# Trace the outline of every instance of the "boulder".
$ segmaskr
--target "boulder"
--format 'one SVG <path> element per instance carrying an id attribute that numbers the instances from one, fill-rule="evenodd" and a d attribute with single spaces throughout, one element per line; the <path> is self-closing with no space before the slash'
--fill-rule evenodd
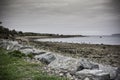
<path id="1" fill-rule="evenodd" d="M 6 49 L 7 49 L 7 47 L 8 41 L 1 39 L 0 42 L 0 47 Z"/>
<path id="2" fill-rule="evenodd" d="M 93 70 L 86 69 L 76 72 L 76 75 L 79 79 L 84 80 L 110 80 L 110 76 L 109 73 L 106 73 L 101 70 L 94 70 L 96 69 Z"/>
<path id="3" fill-rule="evenodd" d="M 46 53 L 46 52 L 36 49 L 30 46 L 25 46 L 27 47 L 22 47 L 18 50 L 22 52 L 22 53 L 29 54 L 30 54 L 30 53 L 34 55 L 38 55 Z"/>
<path id="4" fill-rule="evenodd" d="M 55 55 L 56 57 L 56 59 L 47 66 L 53 69 L 60 70 L 64 71 L 62 70 L 66 71 L 71 72 L 73 73 L 77 71 L 80 66 L 79 61 L 76 59 L 69 57 L 67 57 L 59 55 Z"/>
<path id="5" fill-rule="evenodd" d="M 15 41 L 4 40 L 0 40 L 0 47 L 1 47 L 8 50 L 19 50 L 20 46 L 21 47 L 23 46 L 17 43 L 19 42 Z"/>
<path id="6" fill-rule="evenodd" d="M 120 66 L 117 70 L 117 76 L 115 80 L 120 80 Z"/>
<path id="7" fill-rule="evenodd" d="M 51 53 L 44 53 L 46 54 L 36 55 L 35 58 L 36 59 L 46 64 L 48 64 L 55 60 L 56 59 L 54 55 Z"/>
<path id="8" fill-rule="evenodd" d="M 118 74 L 115 80 L 120 80 L 120 74 Z"/>
<path id="9" fill-rule="evenodd" d="M 99 64 L 99 70 L 103 70 L 103 72 L 106 72 L 110 74 L 110 79 L 111 79 L 115 80 L 118 74 L 118 70 L 117 72 L 118 68 L 117 67 L 113 67 L 109 65 L 103 65 Z"/>
<path id="10" fill-rule="evenodd" d="M 33 48 L 33 53 L 31 54 L 35 55 L 39 55 L 47 53 L 46 52 L 42 50 L 40 50 Z"/>
<path id="11" fill-rule="evenodd" d="M 82 58 L 80 59 L 79 60 L 79 61 L 81 65 L 81 67 L 82 65 L 84 69 L 99 69 L 99 66 L 96 64 L 95 64 L 88 60 L 83 58 Z"/>
<path id="12" fill-rule="evenodd" d="M 30 46 L 26 46 L 28 45 L 24 46 L 20 44 L 16 41 L 5 40 L 1 40 L 0 38 L 0 47 L 1 47 L 8 50 L 13 50 L 11 51 L 16 50 L 22 51 L 21 52 L 26 54 L 26 55 L 30 53 L 34 54 L 35 55 L 43 54 L 45 52 L 41 52 L 41 51 Z"/>
<path id="13" fill-rule="evenodd" d="M 21 51 L 23 53 L 25 53 L 27 55 L 34 52 L 33 48 L 31 47 L 22 47 L 18 50 Z"/>

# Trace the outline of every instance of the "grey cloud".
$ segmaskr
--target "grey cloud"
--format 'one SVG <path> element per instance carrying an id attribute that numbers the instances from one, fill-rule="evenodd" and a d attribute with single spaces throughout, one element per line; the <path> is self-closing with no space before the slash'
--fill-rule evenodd
<path id="1" fill-rule="evenodd" d="M 61 33 L 66 33 L 68 34 L 72 32 L 73 33 L 78 33 L 85 32 L 87 35 L 89 31 L 90 35 L 91 34 L 96 32 L 100 34 L 104 33 L 105 34 L 109 34 L 113 33 L 118 32 L 119 28 L 119 19 L 120 15 L 118 6 L 115 5 L 116 4 L 118 5 L 117 0 L 114 3 L 114 0 L 9 0 L 9 2 L 6 1 L 8 0 L 1 0 L 0 7 L 0 20 L 3 21 L 5 26 L 9 26 L 8 27 L 13 29 L 14 28 L 19 30 L 28 31 L 40 32 Z"/>

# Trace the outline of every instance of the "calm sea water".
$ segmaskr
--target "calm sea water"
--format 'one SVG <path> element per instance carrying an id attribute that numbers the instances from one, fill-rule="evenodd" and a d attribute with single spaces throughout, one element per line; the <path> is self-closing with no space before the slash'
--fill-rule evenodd
<path id="1" fill-rule="evenodd" d="M 79 37 L 65 38 L 56 38 L 42 39 L 37 39 L 37 41 L 42 41 L 47 42 L 45 41 L 54 42 L 61 42 L 74 43 L 78 43 L 83 44 L 81 43 L 94 44 L 102 44 L 115 45 L 120 45 L 120 37 L 106 36 L 101 38 L 97 36 L 98 37 L 93 36 L 91 37 Z"/>

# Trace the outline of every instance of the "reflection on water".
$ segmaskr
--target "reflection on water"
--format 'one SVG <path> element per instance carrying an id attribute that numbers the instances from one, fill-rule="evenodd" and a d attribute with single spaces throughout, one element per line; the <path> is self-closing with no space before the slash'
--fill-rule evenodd
<path id="1" fill-rule="evenodd" d="M 105 37 L 101 37 L 97 36 L 99 37 L 80 37 L 66 38 L 57 38 L 43 39 L 39 39 L 36 41 L 42 41 L 46 42 L 44 41 L 57 42 L 62 42 L 75 43 L 81 43 L 94 44 L 102 44 L 115 45 L 120 45 L 120 37 L 115 37 L 109 36 Z"/>

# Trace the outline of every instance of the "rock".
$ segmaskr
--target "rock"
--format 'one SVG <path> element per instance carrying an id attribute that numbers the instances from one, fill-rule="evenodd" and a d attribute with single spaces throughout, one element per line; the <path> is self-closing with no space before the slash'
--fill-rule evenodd
<path id="1" fill-rule="evenodd" d="M 26 55 L 34 52 L 33 48 L 31 47 L 22 47 L 18 50 L 21 51 L 23 53 L 27 54 Z"/>
<path id="2" fill-rule="evenodd" d="M 76 72 L 76 76 L 82 80 L 110 80 L 110 76 L 109 73 L 106 73 L 101 70 L 92 70 L 84 69 L 84 70 Z"/>
<path id="3" fill-rule="evenodd" d="M 8 41 L 1 39 L 0 40 L 0 47 L 6 49 L 7 49 L 7 47 Z"/>
<path id="4" fill-rule="evenodd" d="M 20 46 L 21 47 L 23 46 L 17 43 L 19 42 L 15 41 L 4 40 L 0 40 L 0 47 L 1 47 L 8 50 L 19 50 Z"/>
<path id="5" fill-rule="evenodd" d="M 114 79 L 113 80 L 117 77 L 118 73 L 117 72 L 118 68 L 116 67 L 112 67 L 109 65 L 103 65 L 99 64 L 99 70 L 103 70 L 103 72 L 106 72 L 110 74 L 110 79 Z"/>
<path id="6" fill-rule="evenodd" d="M 59 74 L 59 70 L 58 72 L 56 69 L 54 73 L 58 75 Z"/>
<path id="7" fill-rule="evenodd" d="M 32 53 L 34 55 L 38 55 L 46 53 L 47 52 L 44 52 L 40 50 L 34 48 L 30 46 L 25 46 L 27 47 L 22 47 L 18 50 L 21 51 L 23 53 L 27 54 Z"/>
<path id="8" fill-rule="evenodd" d="M 117 73 L 120 74 L 120 67 L 117 68 Z"/>
<path id="9" fill-rule="evenodd" d="M 115 80 L 120 80 L 120 74 L 118 74 Z"/>
<path id="10" fill-rule="evenodd" d="M 75 80 L 77 78 L 73 75 L 71 79 L 71 80 Z"/>
<path id="11" fill-rule="evenodd" d="M 70 72 L 76 72 L 80 65 L 79 66 L 79 61 L 76 59 L 72 58 L 59 55 L 55 55 L 56 57 L 56 59 L 48 65 L 50 67 L 57 70 L 62 70 Z"/>
<path id="12" fill-rule="evenodd" d="M 72 79 L 72 77 L 70 73 L 67 73 L 66 75 L 68 79 Z"/>
<path id="13" fill-rule="evenodd" d="M 59 76 L 63 77 L 65 75 L 63 73 L 59 73 Z"/>
<path id="14" fill-rule="evenodd" d="M 89 80 L 91 79 L 87 77 L 83 80 Z"/>
<path id="15" fill-rule="evenodd" d="M 33 47 L 27 46 L 23 46 L 25 47 L 21 47 L 20 50 L 25 49 L 33 49 Z"/>
<path id="16" fill-rule="evenodd" d="M 95 64 L 88 60 L 83 58 L 81 58 L 79 62 L 80 62 L 81 66 L 81 69 L 83 66 L 83 69 L 99 69 L 99 66 L 96 64 Z M 78 69 L 78 71 L 79 71 L 79 70 Z"/>
<path id="17" fill-rule="evenodd" d="M 120 66 L 117 70 L 117 76 L 115 80 L 120 80 Z"/>
<path id="18" fill-rule="evenodd" d="M 54 55 L 51 53 L 46 53 L 44 54 L 43 54 L 35 56 L 35 60 L 36 59 L 46 64 L 48 64 L 55 60 L 56 59 Z"/>
<path id="19" fill-rule="evenodd" d="M 15 44 L 11 50 L 18 50 L 23 46 L 19 44 L 16 45 Z"/>
<path id="20" fill-rule="evenodd" d="M 46 52 L 38 50 L 35 50 L 35 48 L 33 54 L 35 55 L 39 55 L 47 53 Z"/>

